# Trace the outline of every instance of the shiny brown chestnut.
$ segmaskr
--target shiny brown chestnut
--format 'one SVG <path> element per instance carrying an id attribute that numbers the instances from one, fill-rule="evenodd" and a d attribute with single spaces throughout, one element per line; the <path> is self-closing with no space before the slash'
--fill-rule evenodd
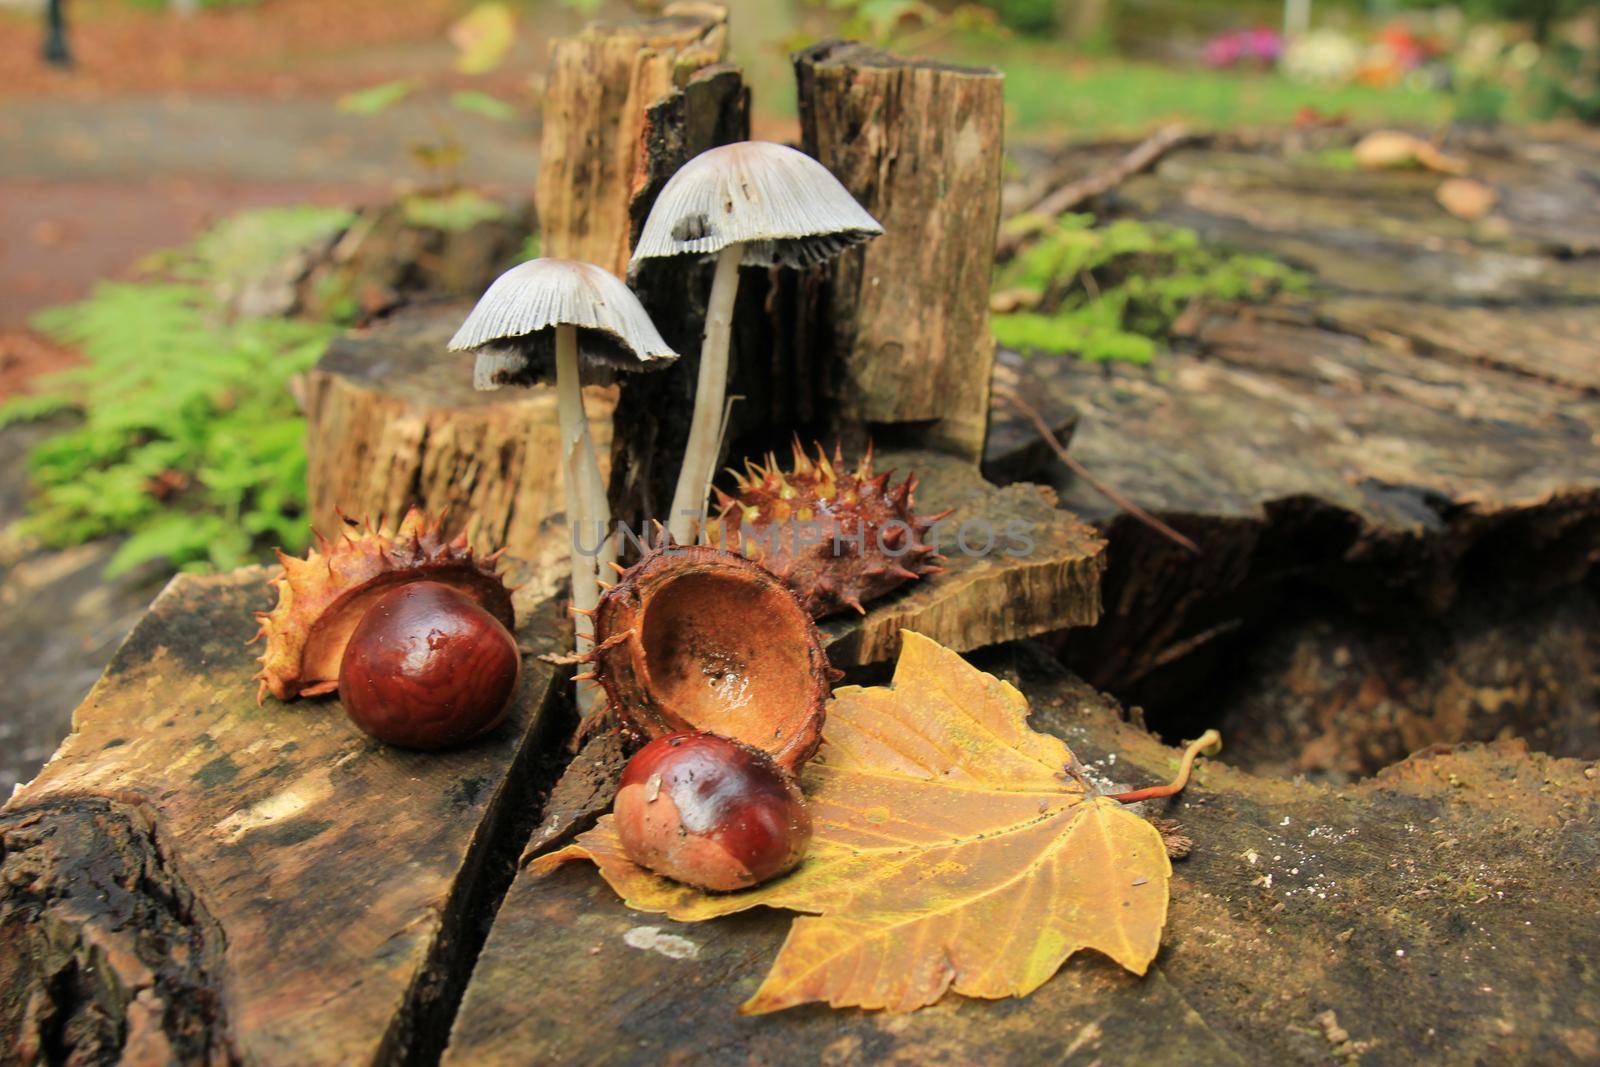
<path id="1" fill-rule="evenodd" d="M 624 770 L 613 810 L 623 849 L 634 862 L 661 875 L 707 890 L 728 891 L 751 887 L 790 871 L 800 862 L 811 837 L 812 823 L 803 794 L 794 781 L 766 753 L 740 742 L 712 734 L 684 732 L 656 739 L 637 752 Z"/>
<path id="2" fill-rule="evenodd" d="M 357 726 L 380 741 L 409 748 L 440 749 L 467 742 L 497 727 L 505 718 L 520 675 L 520 653 L 507 627 L 474 600 L 451 586 L 433 582 L 413 582 L 398 587 L 378 598 L 355 627 L 340 665 L 338 687 L 343 706 Z"/>

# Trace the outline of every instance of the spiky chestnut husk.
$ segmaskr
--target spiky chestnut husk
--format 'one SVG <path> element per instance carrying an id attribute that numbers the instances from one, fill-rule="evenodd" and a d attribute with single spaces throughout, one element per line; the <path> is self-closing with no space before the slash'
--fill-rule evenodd
<path id="1" fill-rule="evenodd" d="M 396 530 L 369 524 L 347 531 L 335 542 L 317 534 L 317 545 L 304 560 L 278 552 L 283 571 L 269 582 L 279 593 L 275 609 L 255 614 L 261 627 L 253 640 L 266 639 L 265 649 L 260 661 L 258 703 L 269 693 L 281 700 L 326 694 L 337 689 L 341 660 L 352 633 L 372 604 L 387 591 L 413 581 L 437 582 L 456 588 L 480 604 L 510 630 L 515 626 L 510 591 L 495 569 L 499 553 L 477 558 L 463 535 L 450 541 L 443 536 L 442 517 L 430 520 L 420 509 L 412 508 Z"/>
<path id="2" fill-rule="evenodd" d="M 707 539 L 760 562 L 793 588 L 812 617 L 819 619 L 849 608 L 864 614 L 864 603 L 885 595 L 906 582 L 943 571 L 936 547 L 924 540 L 929 529 L 952 512 L 921 516 L 914 512 L 915 473 L 897 486 L 889 486 L 894 470 L 874 474 L 871 446 L 853 471 L 846 469 L 839 448 L 830 460 L 819 443 L 815 460 L 808 456 L 797 439 L 793 442 L 794 469 L 784 473 L 771 453 L 764 465 L 747 461 L 745 473 L 735 475 L 736 493 L 717 492 L 719 516 L 706 524 Z"/>
<path id="3" fill-rule="evenodd" d="M 783 769 L 793 772 L 809 759 L 819 745 L 825 705 L 835 673 L 829 665 L 817 627 L 792 591 L 761 565 L 711 546 L 676 546 L 669 543 L 653 548 L 602 594 L 594 614 L 593 678 L 604 688 L 611 710 L 634 741 L 642 741 L 684 732 L 708 732 L 741 741 L 769 754 Z"/>

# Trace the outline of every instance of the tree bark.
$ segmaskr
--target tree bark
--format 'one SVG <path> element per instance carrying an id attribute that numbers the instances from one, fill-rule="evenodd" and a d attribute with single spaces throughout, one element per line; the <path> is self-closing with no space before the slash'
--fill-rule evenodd
<path id="1" fill-rule="evenodd" d="M 305 379 L 308 426 L 308 483 L 313 525 L 330 537 L 341 528 L 340 512 L 356 520 L 398 517 L 414 505 L 435 513 L 448 509 L 452 530 L 467 532 L 480 552 L 506 548 L 512 555 L 541 564 L 563 557 L 568 548 L 555 388 L 550 385 L 479 392 L 472 388 L 472 354 L 448 353 L 446 343 L 469 309 L 465 303 L 418 308 L 338 339 Z M 584 389 L 584 399 L 602 468 L 607 463 L 615 388 L 591 386 Z"/>
<path id="2" fill-rule="evenodd" d="M 679 359 L 664 371 L 623 377 L 614 422 L 610 499 L 614 517 L 640 530 L 649 518 L 666 522 L 690 433 L 713 265 L 682 256 L 645 261 L 631 283 L 666 341 L 679 353 Z M 665 182 L 688 160 L 710 148 L 749 138 L 749 92 L 738 69 L 718 64 L 695 71 L 678 91 L 668 94 L 647 111 L 640 136 L 643 147 L 638 181 L 630 188 L 630 235 L 636 238 Z M 738 398 L 732 410 L 730 432 L 720 446 L 725 456 L 734 440 L 760 428 L 791 424 L 780 412 L 792 393 L 785 378 L 771 373 L 761 308 L 768 288 L 760 272 L 743 271 L 735 307 L 733 345 L 729 355 L 728 396 Z"/>
<path id="3" fill-rule="evenodd" d="M 797 314 L 807 321 L 783 332 L 819 348 L 826 419 L 846 425 L 918 424 L 909 440 L 978 460 L 984 439 L 994 344 L 988 323 L 988 295 L 999 215 L 1003 148 L 1002 75 L 997 71 L 906 59 L 857 44 L 830 40 L 795 54 L 803 148 L 826 165 L 885 228 L 885 234 L 805 277 Z"/>
<path id="4" fill-rule="evenodd" d="M 649 112 L 700 68 L 720 62 L 726 54 L 726 9 L 711 3 L 670 4 L 658 19 L 591 25 L 579 34 L 552 41 L 549 76 L 544 97 L 537 198 L 544 255 L 593 262 L 625 278 L 633 233 L 630 224 L 632 201 L 652 171 L 645 135 Z"/>

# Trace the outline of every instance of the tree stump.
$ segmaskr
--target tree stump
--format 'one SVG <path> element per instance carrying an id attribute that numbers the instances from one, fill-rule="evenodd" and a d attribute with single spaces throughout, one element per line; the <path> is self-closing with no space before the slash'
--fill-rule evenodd
<path id="1" fill-rule="evenodd" d="M 726 53 L 726 9 L 711 3 L 673 3 L 656 19 L 591 25 L 577 35 L 553 39 L 543 108 L 537 200 L 544 254 L 595 263 L 624 278 L 632 245 L 631 203 L 653 167 L 646 132 L 650 110 L 681 87 L 693 71 L 722 61 Z"/>
<path id="2" fill-rule="evenodd" d="M 950 995 L 937 1007 L 901 1016 L 813 1005 L 753 1018 L 736 1014 L 770 967 L 793 917 L 765 909 L 692 925 L 626 909 L 589 864 L 571 864 L 542 879 L 523 870 L 509 891 L 464 996 L 443 1062 L 492 1066 L 555 1059 L 597 1064 L 690 1061 L 732 1052 L 756 1062 L 861 1062 L 1237 1064 L 1268 1062 L 1567 1062 L 1593 1059 L 1600 1046 L 1600 977 L 1580 964 L 1549 980 L 1552 961 L 1590 959 L 1600 946 L 1592 911 L 1600 846 L 1590 828 L 1600 815 L 1600 786 L 1591 767 L 1498 744 L 1423 753 L 1356 787 L 1339 790 L 1256 777 L 1207 762 L 1182 797 L 1161 808 L 1196 844 L 1176 867 L 1162 954 L 1142 979 L 1089 952 L 1080 954 L 1028 999 L 992 1003 Z M 1140 786 L 1169 777 L 1178 755 L 1123 719 L 1116 705 L 1019 645 L 979 660 L 1018 685 L 1031 702 L 1033 727 L 1061 736 L 1093 773 Z"/>
<path id="3" fill-rule="evenodd" d="M 794 333 L 817 349 L 829 417 L 845 424 L 920 424 L 911 440 L 978 460 L 983 448 L 994 345 L 988 322 L 988 296 L 1000 207 L 1004 128 L 1001 73 L 903 58 L 857 44 L 831 40 L 795 54 L 803 149 L 829 168 L 885 229 L 885 234 L 805 277 Z"/>
<path id="4" fill-rule="evenodd" d="M 1600 164 L 1600 147 L 1579 138 L 1543 139 L 1512 133 L 1459 149 L 1475 174 L 1503 190 L 1501 213 L 1475 225 L 1450 216 L 1433 200 L 1438 178 L 1421 172 L 1348 172 L 1284 141 L 1203 144 L 1175 150 L 1151 173 L 1131 178 L 1095 209 L 1189 226 L 1213 243 L 1277 256 L 1313 273 L 1313 294 L 1268 305 L 1192 308 L 1182 338 L 1151 367 L 1097 366 L 1042 356 L 1027 360 L 1028 396 L 1043 407 L 1074 412 L 1073 456 L 1201 545 L 1195 557 L 1122 514 L 1053 461 L 1035 472 L 1109 535 L 1106 616 L 1096 629 L 1061 641 L 1069 662 L 1095 684 L 1145 708 L 1154 726 L 1176 732 L 1214 723 L 1257 737 L 1235 756 L 1336 780 L 1366 774 L 1425 744 L 1517 735 L 1560 755 L 1600 756 L 1593 644 L 1580 620 L 1593 617 L 1600 544 L 1600 342 L 1593 333 L 1600 293 L 1589 256 L 1600 234 L 1600 209 L 1580 177 Z"/>
<path id="5" fill-rule="evenodd" d="M 1600 978 L 1578 966 L 1549 981 L 1551 960 L 1587 960 L 1600 950 L 1592 909 L 1600 860 L 1600 783 L 1593 765 L 1529 753 L 1515 742 L 1435 748 L 1343 789 L 1256 776 L 1205 762 L 1186 793 L 1156 810 L 1179 821 L 1194 850 L 1176 869 L 1164 948 L 1148 976 L 1136 977 L 1091 954 L 1075 958 L 1031 998 L 994 1004 L 959 998 L 907 1017 L 809 1007 L 750 1020 L 734 1010 L 764 975 L 790 920 L 770 910 L 685 926 L 623 908 L 593 870 L 579 864 L 542 879 L 519 873 L 501 898 L 561 737 L 552 730 L 556 672 L 530 657 L 515 720 L 488 740 L 452 754 L 406 754 L 365 739 L 327 701 L 255 707 L 249 612 L 267 601 L 261 568 L 176 580 L 142 622 L 76 718 L 76 731 L 44 773 L 0 810 L 0 1046 L 10 1062 L 427 1062 L 444 1050 L 445 1063 L 631 1062 L 701 1056 L 723 1046 L 766 1061 L 945 1057 L 965 1063 L 1124 1055 L 1152 1064 L 1422 1058 L 1446 1062 L 1562 1062 L 1591 1060 L 1600 1026 Z M 1133 787 L 1168 778 L 1178 755 L 1027 643 L 1001 646 L 976 658 L 1028 696 L 1033 726 L 1064 738 L 1094 777 Z M 532 649 L 565 647 L 565 629 L 548 601 L 523 622 L 518 637 Z"/>
<path id="6" fill-rule="evenodd" d="M 271 606 L 265 568 L 174 580 L 136 628 L 74 718 L 74 731 L 39 776 L 0 810 L 0 1055 L 6 1062 L 326 1064 L 399 1060 L 437 1043 L 471 959 L 472 928 L 502 887 L 508 837 L 521 843 L 536 757 L 553 742 L 543 735 L 556 669 L 529 658 L 511 721 L 482 742 L 445 754 L 411 753 L 381 745 L 359 732 L 330 700 L 256 706 L 251 611 Z M 564 647 L 568 630 L 553 601 L 527 612 L 518 639 L 545 648 Z"/>
<path id="7" fill-rule="evenodd" d="M 306 379 L 305 396 L 308 420 L 308 480 L 313 526 L 330 535 L 341 528 L 340 514 L 359 520 L 401 516 L 410 506 L 449 512 L 451 529 L 466 532 L 480 552 L 503 548 L 540 568 L 569 552 L 559 465 L 556 397 L 551 385 L 478 392 L 472 386 L 472 354 L 447 352 L 446 343 L 471 307 L 464 302 L 413 309 L 336 340 Z M 604 470 L 615 388 L 585 387 L 585 403 Z"/>

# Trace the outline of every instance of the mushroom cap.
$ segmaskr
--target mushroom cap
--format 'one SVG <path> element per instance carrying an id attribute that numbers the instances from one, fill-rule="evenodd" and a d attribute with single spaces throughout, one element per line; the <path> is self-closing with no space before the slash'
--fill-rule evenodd
<path id="1" fill-rule="evenodd" d="M 581 362 L 602 372 L 658 370 L 678 357 L 662 338 L 642 305 L 625 283 L 601 267 L 583 262 L 543 257 L 521 263 L 500 275 L 489 287 L 448 344 L 450 351 L 479 349 L 474 381 L 478 389 L 494 389 L 506 384 L 530 384 L 553 376 L 556 326 L 569 325 L 577 329 Z"/>
<path id="2" fill-rule="evenodd" d="M 746 245 L 742 264 L 804 267 L 827 260 L 852 245 L 883 233 L 882 227 L 820 162 L 790 147 L 773 143 L 752 141 L 721 146 L 699 154 L 677 171 L 662 189 L 650 213 L 629 265 L 634 268 L 644 259 L 684 254 L 712 254 L 736 242 Z"/>

